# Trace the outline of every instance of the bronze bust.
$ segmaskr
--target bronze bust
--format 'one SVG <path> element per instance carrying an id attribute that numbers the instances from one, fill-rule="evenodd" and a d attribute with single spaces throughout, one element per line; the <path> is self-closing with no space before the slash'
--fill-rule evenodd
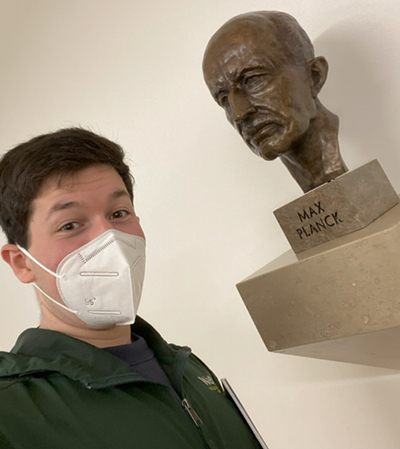
<path id="1" fill-rule="evenodd" d="M 225 109 L 226 116 L 253 152 L 266 160 L 280 158 L 304 192 L 308 191 L 346 172 L 347 168 L 339 152 L 338 138 L 339 118 L 323 106 L 317 97 L 327 78 L 328 64 L 324 57 L 315 57 L 313 45 L 305 32 L 293 17 L 285 13 L 273 11 L 260 11 L 239 15 L 226 22 L 211 38 L 206 49 L 203 62 L 203 72 L 206 83 L 216 102 Z"/>

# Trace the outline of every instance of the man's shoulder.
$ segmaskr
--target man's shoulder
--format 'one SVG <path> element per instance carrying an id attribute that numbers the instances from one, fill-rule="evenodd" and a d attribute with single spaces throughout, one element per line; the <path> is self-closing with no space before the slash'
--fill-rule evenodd
<path id="1" fill-rule="evenodd" d="M 23 374 L 34 370 L 32 363 L 32 357 L 23 354 L 19 354 L 12 352 L 0 351 L 0 390 L 3 390 L 14 384 L 23 382 Z"/>
<path id="2" fill-rule="evenodd" d="M 7 393 L 11 386 L 12 387 L 20 384 L 25 380 L 17 378 L 15 378 L 3 379 L 5 378 L 1 379 L 0 380 L 0 404 L 4 404 L 4 400 L 3 395 Z M 0 408 L 1 410 L 1 405 Z"/>

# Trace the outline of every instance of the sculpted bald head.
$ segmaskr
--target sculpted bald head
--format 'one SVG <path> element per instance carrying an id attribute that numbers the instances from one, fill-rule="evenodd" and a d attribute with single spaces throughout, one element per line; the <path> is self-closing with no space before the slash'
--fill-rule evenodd
<path id="1" fill-rule="evenodd" d="M 256 41 L 263 47 L 267 47 L 270 43 L 270 36 L 272 33 L 279 43 L 281 51 L 285 53 L 286 57 L 291 57 L 294 62 L 301 63 L 307 62 L 315 58 L 313 45 L 305 31 L 299 24 L 294 17 L 286 13 L 275 11 L 257 11 L 239 15 L 234 17 L 225 23 L 211 38 L 206 49 L 204 60 L 204 64 L 207 64 L 207 59 L 214 50 L 220 46 L 220 38 L 228 38 L 233 43 L 234 39 L 239 37 L 238 33 L 244 43 L 248 39 Z"/>
<path id="2" fill-rule="evenodd" d="M 203 71 L 206 84 L 217 103 L 224 108 L 229 121 L 236 128 L 252 151 L 267 160 L 272 160 L 297 146 L 305 136 L 316 115 L 316 98 L 326 78 L 327 64 L 324 58 L 315 58 L 313 46 L 306 33 L 292 16 L 281 12 L 269 11 L 260 11 L 240 15 L 233 18 L 223 25 L 212 37 L 206 49 L 203 62 Z"/>

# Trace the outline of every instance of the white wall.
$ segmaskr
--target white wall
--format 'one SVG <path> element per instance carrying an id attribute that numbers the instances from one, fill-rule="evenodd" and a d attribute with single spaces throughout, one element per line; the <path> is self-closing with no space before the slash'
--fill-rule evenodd
<path id="1" fill-rule="evenodd" d="M 207 92 L 201 73 L 202 54 L 210 36 L 221 24 L 238 13 L 266 8 L 286 11 L 296 17 L 315 43 L 316 52 L 328 58 L 332 70 L 321 96 L 324 105 L 341 116 L 341 151 L 351 170 L 377 157 L 395 187 L 399 192 L 400 140 L 397 130 L 400 107 L 400 3 L 396 0 L 285 0 L 201 0 L 34 0 L 0 0 L 0 153 L 37 134 L 79 124 L 119 141 L 129 153 L 136 180 L 136 203 L 148 240 L 148 268 L 141 315 L 157 327 L 169 341 L 190 346 L 221 376 L 230 380 L 271 449 L 387 449 L 400 447 L 400 430 L 396 418 L 400 413 L 400 375 L 397 371 L 271 354 L 266 350 L 236 290 L 235 284 L 288 249 L 287 243 L 271 211 L 299 196 L 302 192 L 279 161 L 267 163 L 251 154 Z M 32 288 L 18 284 L 5 264 L 0 268 L 0 349 L 9 350 L 22 329 L 39 324 Z"/>

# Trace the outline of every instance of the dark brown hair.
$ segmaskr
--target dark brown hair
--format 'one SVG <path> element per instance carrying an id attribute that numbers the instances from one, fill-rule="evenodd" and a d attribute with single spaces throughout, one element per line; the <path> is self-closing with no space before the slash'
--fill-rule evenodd
<path id="1" fill-rule="evenodd" d="M 41 135 L 17 146 L 4 154 L 0 161 L 0 224 L 7 237 L 9 243 L 18 244 L 27 249 L 29 245 L 29 223 L 32 213 L 32 204 L 44 182 L 51 178 L 55 178 L 60 184 L 64 178 L 94 165 L 103 164 L 113 167 L 121 177 L 132 200 L 133 200 L 133 185 L 134 181 L 128 166 L 124 161 L 124 152 L 119 145 L 90 131 L 79 128 L 68 128 L 47 134 Z"/>

